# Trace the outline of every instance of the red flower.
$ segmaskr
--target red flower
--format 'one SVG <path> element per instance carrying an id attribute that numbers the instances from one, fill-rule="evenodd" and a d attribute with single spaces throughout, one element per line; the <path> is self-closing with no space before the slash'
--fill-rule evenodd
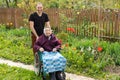
<path id="1" fill-rule="evenodd" d="M 98 52 L 100 52 L 104 49 L 101 47 L 99 47 L 97 48 Z"/>
<path id="2" fill-rule="evenodd" d="M 75 33 L 75 29 L 73 28 L 67 28 L 67 32 L 68 31 Z"/>
<path id="3" fill-rule="evenodd" d="M 69 45 L 70 44 L 66 43 L 65 46 L 68 47 Z"/>
<path id="4" fill-rule="evenodd" d="M 62 40 L 61 39 L 57 40 L 62 44 Z"/>

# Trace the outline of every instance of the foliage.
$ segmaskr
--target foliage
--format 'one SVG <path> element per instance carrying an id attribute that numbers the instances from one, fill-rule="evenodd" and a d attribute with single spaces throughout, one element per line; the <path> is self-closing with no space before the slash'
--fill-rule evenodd
<path id="1" fill-rule="evenodd" d="M 55 0 L 50 0 L 46 2 L 50 5 L 44 5 L 48 8 L 59 8 L 59 1 Z"/>
<path id="2" fill-rule="evenodd" d="M 67 59 L 67 67 L 66 71 L 74 73 L 82 74 L 86 74 L 93 77 L 99 77 L 97 76 L 104 78 L 109 79 L 110 76 L 106 76 L 105 72 L 104 71 L 105 67 L 109 66 L 110 65 L 115 65 L 119 66 L 120 64 L 120 57 L 119 59 L 120 52 L 119 54 L 120 43 L 116 42 L 117 43 L 112 43 L 104 41 L 99 41 L 98 39 L 94 38 L 95 39 L 90 39 L 86 38 L 82 39 L 74 35 L 67 33 L 63 31 L 64 32 L 58 33 L 56 34 L 58 38 L 58 39 L 62 40 L 62 49 L 61 51 L 62 55 L 66 57 Z M 23 62 L 27 64 L 32 64 L 33 62 L 33 55 L 31 47 L 30 49 L 31 44 L 31 40 L 28 38 L 30 38 L 29 32 L 30 34 L 29 29 L 25 28 L 15 29 L 6 29 L 4 25 L 1 25 L 0 30 L 1 34 L 0 35 L 0 56 L 2 58 L 10 59 L 10 60 Z"/>
<path id="3" fill-rule="evenodd" d="M 115 57 L 110 55 L 110 50 L 114 50 L 114 48 L 109 48 L 110 46 L 114 46 L 111 44 L 114 44 L 114 45 L 115 49 L 119 49 L 119 47 L 115 47 L 115 46 L 119 45 L 119 43 L 115 44 L 115 43 L 110 44 L 111 43 L 104 41 L 100 41 L 100 43 L 98 39 L 94 39 L 90 40 L 84 39 L 79 40 L 77 39 L 73 40 L 73 37 L 72 39 L 68 38 L 71 39 L 63 45 L 62 54 L 66 57 L 68 62 L 67 65 L 67 71 L 68 71 L 72 72 L 71 71 L 76 73 L 77 72 L 85 74 L 86 73 L 90 75 L 96 77 L 99 73 L 99 76 L 103 76 L 101 77 L 106 78 L 106 76 L 104 72 L 104 68 L 110 65 L 114 65 L 115 63 L 117 66 L 116 61 L 119 61 L 119 58 L 120 57 Z M 116 50 L 117 54 L 117 56 L 120 56 L 119 51 Z M 108 75 L 107 78 L 109 78 Z M 117 62 L 119 63 L 120 63 L 120 62 Z M 73 70 L 75 71 L 72 71 Z"/>
<path id="4" fill-rule="evenodd" d="M 0 71 L 1 69 L 0 74 L 0 80 L 40 80 L 40 77 L 36 76 L 34 72 L 32 71 L 27 70 L 15 67 L 11 67 L 4 64 L 0 64 Z"/>
<path id="5" fill-rule="evenodd" d="M 113 42 L 109 48 L 110 52 L 110 54 L 114 59 L 114 63 L 115 61 L 116 65 L 120 65 L 120 53 L 119 52 L 120 48 L 120 44 L 117 42 L 114 43 Z"/>
<path id="6" fill-rule="evenodd" d="M 98 25 L 100 25 L 95 23 L 96 22 L 91 22 L 88 18 L 84 17 L 82 21 L 77 19 L 78 15 L 79 15 L 79 11 L 76 11 L 72 10 L 74 11 L 73 14 L 74 17 L 71 17 L 67 16 L 67 14 L 63 12 L 59 13 L 60 17 L 60 21 L 61 23 L 60 24 L 61 28 L 60 26 L 60 31 L 65 31 L 66 32 L 67 30 L 67 33 L 71 33 L 72 30 L 73 34 L 78 35 L 80 35 L 81 38 L 89 37 L 90 38 L 94 38 L 92 37 L 99 35 L 94 32 L 91 30 L 96 30 L 96 33 L 98 30 L 98 33 L 103 32 L 105 31 L 103 29 L 99 29 Z M 79 21 L 76 21 L 77 20 Z"/>
<path id="7" fill-rule="evenodd" d="M 119 9 L 120 7 L 120 1 L 118 0 L 109 0 L 111 1 L 105 0 L 58 0 L 60 1 L 52 0 L 44 1 L 46 0 L 40 0 L 44 5 L 45 7 L 50 8 L 69 8 L 80 9 L 84 9 L 88 8 L 86 9 L 91 8 L 103 8 L 107 9 L 108 8 L 115 9 Z M 34 3 L 40 1 L 38 0 L 1 0 L 0 3 L 1 6 L 0 7 L 17 7 L 17 4 L 19 4 L 23 2 L 27 3 L 25 4 L 30 4 L 28 3 L 33 2 Z"/>
<path id="8" fill-rule="evenodd" d="M 35 0 L 25 0 L 17 4 L 18 7 L 22 9 L 23 9 L 24 12 L 22 16 L 23 18 L 24 23 L 27 24 L 28 23 L 29 14 L 36 9 L 36 4 Z M 28 26 L 29 25 L 27 25 L 27 26 Z"/>
<path id="9" fill-rule="evenodd" d="M 1 0 L 0 3 L 1 6 L 0 7 L 2 7 L 13 8 L 17 7 L 17 3 L 18 3 L 22 0 Z"/>
<path id="10" fill-rule="evenodd" d="M 67 42 L 69 37 L 69 34 L 65 33 L 66 32 L 63 32 L 59 33 L 56 35 L 58 39 L 61 39 L 63 43 L 64 42 Z"/>
<path id="11" fill-rule="evenodd" d="M 6 28 L 9 29 L 14 28 L 13 24 L 14 23 L 10 22 L 6 24 Z"/>
<path id="12" fill-rule="evenodd" d="M 30 34 L 29 29 L 24 28 L 16 29 L 5 29 L 7 28 L 3 25 L 1 26 L 0 27 L 0 33 L 1 31 L 0 38 L 0 45 L 1 43 L 0 48 L 0 56 L 4 58 L 10 59 L 14 61 L 19 61 L 24 62 L 30 64 L 32 64 L 33 60 L 33 56 L 31 48 L 30 49 L 31 45 Z"/>
<path id="13" fill-rule="evenodd" d="M 120 76 L 115 75 L 113 74 L 114 75 L 108 74 L 112 76 L 106 76 L 104 80 L 120 80 Z"/>

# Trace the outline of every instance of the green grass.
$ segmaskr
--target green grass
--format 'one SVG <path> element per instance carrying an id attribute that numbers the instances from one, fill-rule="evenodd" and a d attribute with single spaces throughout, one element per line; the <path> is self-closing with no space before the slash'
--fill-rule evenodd
<path id="1" fill-rule="evenodd" d="M 34 59 L 33 54 L 31 47 L 31 40 L 30 35 L 31 37 L 30 32 L 30 30 L 25 28 L 15 29 L 9 29 L 11 30 L 4 28 L 6 27 L 2 26 L 0 28 L 0 57 L 3 58 L 10 59 L 8 60 L 18 61 L 28 64 L 32 64 Z"/>
<path id="2" fill-rule="evenodd" d="M 27 70 L 25 69 L 14 67 L 7 66 L 6 64 L 0 64 L 0 80 L 41 80 L 40 77 L 36 76 L 34 72 L 32 71 Z"/>

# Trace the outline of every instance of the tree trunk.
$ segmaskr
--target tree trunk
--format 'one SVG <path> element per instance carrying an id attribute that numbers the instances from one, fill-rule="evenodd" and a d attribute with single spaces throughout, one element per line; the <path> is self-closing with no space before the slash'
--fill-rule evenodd
<path id="1" fill-rule="evenodd" d="M 6 4 L 9 9 L 9 4 L 8 0 L 6 0 Z"/>

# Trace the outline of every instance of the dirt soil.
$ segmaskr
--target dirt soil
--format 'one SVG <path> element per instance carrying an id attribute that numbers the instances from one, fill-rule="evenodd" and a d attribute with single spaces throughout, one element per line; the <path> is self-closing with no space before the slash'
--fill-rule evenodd
<path id="1" fill-rule="evenodd" d="M 105 68 L 105 71 L 110 71 L 108 72 L 112 73 L 116 74 L 120 76 L 120 66 L 109 66 Z"/>

